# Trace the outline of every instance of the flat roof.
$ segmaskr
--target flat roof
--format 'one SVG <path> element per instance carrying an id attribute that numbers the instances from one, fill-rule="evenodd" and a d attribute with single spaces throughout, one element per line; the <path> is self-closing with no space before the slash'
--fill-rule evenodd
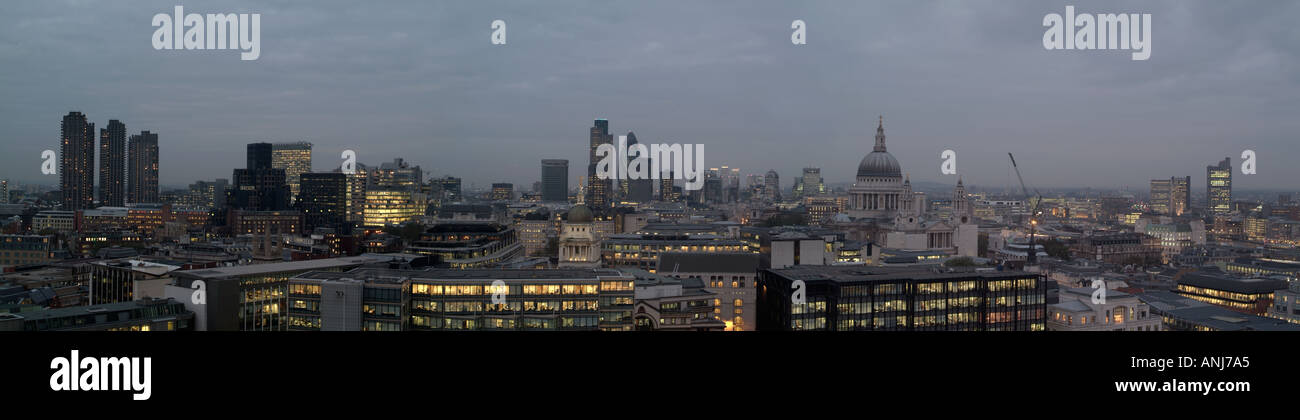
<path id="1" fill-rule="evenodd" d="M 422 270 L 410 270 L 379 268 L 360 268 L 344 272 L 334 272 L 316 271 L 304 273 L 293 278 L 298 279 L 324 280 L 353 279 L 368 281 L 396 281 L 406 278 L 417 280 L 524 280 L 530 279 L 543 280 L 584 279 L 592 280 L 602 277 L 622 277 L 629 278 L 634 276 L 621 270 L 609 268 L 575 269 L 445 269 L 433 268 Z"/>
<path id="2" fill-rule="evenodd" d="M 953 272 L 936 272 L 930 269 L 913 267 L 851 266 L 811 266 L 806 265 L 777 269 L 766 270 L 792 280 L 816 281 L 821 280 L 840 282 L 870 282 L 904 280 L 914 280 L 918 281 L 960 279 L 987 278 L 999 279 L 1017 277 L 1037 276 L 1038 274 L 1020 271 L 982 272 L 967 271 Z"/>
<path id="3" fill-rule="evenodd" d="M 363 256 L 271 263 L 176 271 L 175 274 L 192 277 L 214 279 L 284 272 L 321 270 L 389 261 L 393 258 L 374 255 L 363 255 Z"/>

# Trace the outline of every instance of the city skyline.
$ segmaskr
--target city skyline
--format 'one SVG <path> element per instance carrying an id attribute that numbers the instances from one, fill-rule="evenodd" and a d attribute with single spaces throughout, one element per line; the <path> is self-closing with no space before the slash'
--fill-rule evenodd
<path id="1" fill-rule="evenodd" d="M 776 170 L 788 189 L 803 167 L 819 167 L 827 184 L 852 183 L 855 159 L 841 157 L 870 151 L 873 116 L 884 114 L 892 134 L 891 149 L 915 182 L 956 183 L 956 175 L 939 175 L 940 151 L 958 151 L 958 172 L 972 187 L 995 188 L 1015 186 L 1005 152 L 1017 153 L 1034 186 L 1145 189 L 1151 178 L 1193 176 L 1193 191 L 1205 191 L 1197 180 L 1204 167 L 1252 148 L 1260 157 L 1259 174 L 1234 176 L 1236 190 L 1288 189 L 1300 170 L 1284 160 L 1293 147 L 1296 82 L 1285 77 L 1297 63 L 1295 52 L 1281 46 L 1298 31 L 1281 19 L 1295 4 L 1269 4 L 1235 7 L 1204 2 L 1102 3 L 1086 5 L 1089 10 L 1147 10 L 1155 16 L 1153 59 L 1136 63 L 1108 53 L 1080 54 L 1045 51 L 1040 46 L 1042 14 L 1061 10 L 1065 3 L 973 3 L 957 5 L 908 5 L 836 6 L 761 4 L 739 14 L 693 17 L 675 7 L 605 6 L 581 17 L 531 6 L 413 5 L 397 8 L 430 18 L 433 26 L 403 25 L 411 19 L 392 11 L 246 8 L 265 14 L 262 58 L 244 63 L 219 54 L 175 54 L 148 48 L 148 16 L 170 7 L 159 3 L 67 8 L 60 4 L 20 4 L 0 31 L 22 31 L 30 42 L 0 51 L 17 69 L 0 76 L 10 140 L 0 177 L 22 183 L 57 185 L 57 176 L 39 176 L 41 150 L 58 150 L 54 116 L 78 110 L 102 128 L 112 119 L 162 135 L 160 185 L 171 188 L 229 176 L 247 143 L 305 141 L 314 143 L 313 172 L 337 168 L 342 150 L 357 150 L 358 161 L 373 166 L 400 156 L 434 176 L 453 175 L 481 188 L 503 181 L 522 186 L 538 181 L 539 159 L 568 159 L 571 186 L 584 174 L 590 121 L 608 118 L 611 133 L 637 132 L 641 142 L 702 143 L 710 151 L 705 167 L 736 166 L 746 175 Z M 103 40 L 77 43 L 78 54 L 53 55 L 39 45 L 100 21 L 111 24 Z M 880 16 L 899 14 L 963 32 L 965 39 L 939 42 L 923 28 L 897 26 Z M 118 54 L 127 65 L 102 75 L 81 64 L 102 54 Z M 488 24 L 496 16 L 512 24 L 508 45 L 490 45 Z M 809 22 L 809 44 L 789 46 L 788 20 L 798 18 Z M 1197 29 L 1213 19 L 1219 30 L 1243 34 L 1230 42 Z M 608 53 L 609 60 L 584 57 L 578 66 L 564 66 L 565 60 L 590 49 Z M 52 76 L 40 74 L 36 63 L 60 63 Z M 56 77 L 65 83 L 21 83 L 24 78 Z M 339 27 L 321 35 L 310 26 Z M 381 73 L 366 62 L 390 63 Z M 444 39 L 434 48 L 419 39 Z M 393 62 L 397 50 L 410 55 Z M 334 82 L 347 89 L 323 89 Z"/>

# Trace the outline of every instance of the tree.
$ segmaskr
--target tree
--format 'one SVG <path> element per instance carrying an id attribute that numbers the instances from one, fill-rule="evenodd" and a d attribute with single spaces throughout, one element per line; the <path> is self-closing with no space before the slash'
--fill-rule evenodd
<path id="1" fill-rule="evenodd" d="M 1058 258 L 1064 260 L 1070 260 L 1071 258 L 1069 247 L 1057 239 L 1050 239 L 1042 243 L 1043 249 L 1050 257 Z"/>
<path id="2" fill-rule="evenodd" d="M 949 259 L 944 262 L 944 266 L 949 267 L 973 267 L 978 265 L 975 262 L 971 257 L 966 256 L 962 256 Z"/>

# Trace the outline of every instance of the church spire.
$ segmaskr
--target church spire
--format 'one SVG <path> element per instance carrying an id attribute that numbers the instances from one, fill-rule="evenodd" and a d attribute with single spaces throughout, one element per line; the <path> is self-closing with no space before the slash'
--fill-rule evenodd
<path id="1" fill-rule="evenodd" d="M 875 138 L 876 142 L 873 151 L 878 152 L 886 152 L 885 137 L 883 127 L 883 114 L 879 118 L 879 124 L 877 128 L 877 132 Z"/>

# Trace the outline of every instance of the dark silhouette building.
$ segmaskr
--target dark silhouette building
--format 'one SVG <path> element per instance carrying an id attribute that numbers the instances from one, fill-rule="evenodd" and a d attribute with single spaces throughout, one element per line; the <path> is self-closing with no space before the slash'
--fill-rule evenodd
<path id="1" fill-rule="evenodd" d="M 568 160 L 564 159 L 542 159 L 541 164 L 542 198 L 543 202 L 567 202 L 568 198 Z"/>
<path id="2" fill-rule="evenodd" d="M 159 203 L 159 155 L 158 134 L 143 130 L 140 134 L 131 136 L 128 148 L 128 188 L 127 201 L 133 203 Z"/>
<path id="3" fill-rule="evenodd" d="M 630 175 L 621 182 L 626 184 L 624 199 L 628 201 L 639 203 L 647 203 L 653 200 L 654 180 L 649 177 L 642 179 L 631 179 Z M 627 145 L 630 151 L 632 146 L 638 144 L 634 133 L 630 131 L 627 135 Z M 631 166 L 631 162 L 636 159 L 629 156 L 629 169 Z M 644 165 L 649 166 L 648 155 Z M 650 171 L 646 175 L 653 175 Z M 658 168 L 650 168 L 651 171 Z"/>
<path id="4" fill-rule="evenodd" d="M 100 130 L 99 164 L 99 197 L 101 205 L 122 207 L 126 204 L 126 126 L 118 120 L 110 120 L 107 127 Z"/>
<path id="5" fill-rule="evenodd" d="M 303 216 L 304 231 L 309 232 L 318 227 L 338 228 L 346 222 L 347 210 L 347 175 L 338 171 L 330 173 L 304 173 L 300 175 L 300 191 L 296 205 Z"/>
<path id="6" fill-rule="evenodd" d="M 237 209 L 259 211 L 269 211 L 288 210 L 290 206 L 290 189 L 287 183 L 285 170 L 272 168 L 272 145 L 268 143 L 254 143 L 248 145 L 247 168 L 233 170 L 233 184 L 230 189 L 227 201 L 228 206 Z"/>
<path id="7" fill-rule="evenodd" d="M 63 210 L 80 210 L 93 208 L 94 194 L 94 175 L 95 152 L 94 124 L 88 122 L 84 114 L 75 111 L 67 114 L 62 120 L 60 145 L 61 149 L 59 171 Z"/>

